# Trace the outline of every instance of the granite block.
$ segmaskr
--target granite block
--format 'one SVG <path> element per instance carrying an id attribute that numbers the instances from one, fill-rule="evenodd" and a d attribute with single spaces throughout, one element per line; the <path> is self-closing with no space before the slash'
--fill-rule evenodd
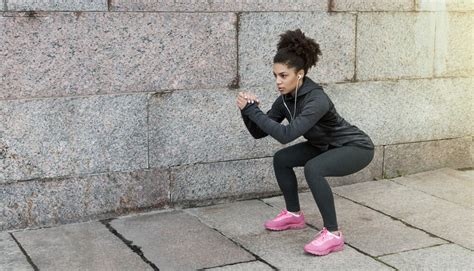
<path id="1" fill-rule="evenodd" d="M 454 244 L 448 244 L 444 245 L 431 247 L 384 256 L 379 258 L 381 260 L 395 267 L 399 270 L 470 270 L 474 265 L 474 261 L 473 252 Z"/>
<path id="2" fill-rule="evenodd" d="M 372 139 L 375 145 L 384 145 L 463 137 L 472 135 L 474 114 L 473 106 L 474 94 L 472 90 L 472 78 L 455 78 L 451 79 L 429 79 L 350 83 L 340 84 L 330 84 L 324 88 L 333 101 L 337 110 L 343 118 L 365 131 Z"/>
<path id="3" fill-rule="evenodd" d="M 214 12 L 231 11 L 236 12 L 259 11 L 327 11 L 328 5 L 326 1 L 298 0 L 274 0 L 270 1 L 266 0 L 182 0 L 177 1 L 161 0 L 156 1 L 140 0 L 131 1 L 127 0 L 111 0 L 111 10 L 118 11 L 154 11 L 177 12 Z"/>
<path id="4" fill-rule="evenodd" d="M 242 236 L 238 238 L 238 242 L 246 248 L 259 256 L 264 260 L 275 267 L 280 270 L 392 270 L 391 268 L 376 260 L 357 251 L 352 247 L 345 245 L 343 250 L 323 257 L 315 256 L 304 252 L 303 246 L 313 240 L 316 233 L 315 229 L 306 228 L 298 231 L 267 232 L 263 234 Z"/>
<path id="5" fill-rule="evenodd" d="M 383 0 L 332 0 L 330 2 L 331 7 L 330 8 L 331 11 L 414 11 L 414 0 L 399 0 L 397 1 Z"/>
<path id="6" fill-rule="evenodd" d="M 0 53 L 3 57 L 0 69 L 0 99 L 9 99 L 29 97 L 40 97 L 160 91 L 164 90 L 203 87 L 208 88 L 225 87 L 234 82 L 237 72 L 236 15 L 232 13 L 158 13 L 136 12 L 105 12 L 64 13 L 48 13 L 44 16 L 34 17 L 20 16 L 0 17 Z"/>
<path id="7" fill-rule="evenodd" d="M 474 13 L 437 12 L 435 13 L 436 19 L 435 62 L 434 71 L 435 76 L 474 76 L 474 46 L 472 46 L 474 39 L 474 34 L 472 30 L 474 27 Z"/>
<path id="8" fill-rule="evenodd" d="M 393 216 L 408 224 L 442 238 L 450 241 L 470 249 L 474 248 L 474 234 L 471 229 L 474 227 L 474 215 L 471 209 L 408 187 L 399 184 L 393 181 L 387 180 L 367 182 L 333 188 L 333 192 L 358 203 L 382 212 L 388 215 Z"/>
<path id="9" fill-rule="evenodd" d="M 166 206 L 169 202 L 169 171 L 160 169 L 131 172 L 101 174 L 79 177 L 46 179 L 0 185 L 0 230 L 55 225 L 100 218 L 106 218 L 151 207 L 158 208 Z"/>
<path id="10" fill-rule="evenodd" d="M 242 119 L 240 111 L 236 104 L 238 91 L 222 89 L 209 90 L 177 91 L 169 93 L 160 93 L 151 96 L 149 107 L 150 161 L 151 167 L 161 167 L 188 164 L 199 162 L 210 162 L 271 156 L 280 148 L 284 146 L 271 137 L 255 140 L 248 131 Z M 261 88 L 250 90 L 262 99 L 262 110 L 267 112 L 276 97 L 271 90 Z"/>
<path id="11" fill-rule="evenodd" d="M 81 0 L 77 1 L 53 0 L 54 1 L 48 0 L 7 0 L 7 10 L 10 11 L 108 11 L 108 7 L 107 0 Z"/>
<path id="12" fill-rule="evenodd" d="M 133 94 L 131 95 L 95 96 L 76 98 L 56 98 L 25 100 L 14 100 L 0 101 L 0 146 L 1 151 L 0 160 L 0 183 L 30 179 L 114 171 L 124 171 L 144 168 L 148 166 L 147 155 L 148 151 L 146 126 L 147 122 L 147 94 Z"/>
<path id="13" fill-rule="evenodd" d="M 171 202 L 184 206 L 189 206 L 205 201 L 216 203 L 223 199 L 248 198 L 281 193 L 274 175 L 272 163 L 272 158 L 263 158 L 261 159 L 251 159 L 223 162 L 191 165 L 172 168 L 171 175 Z M 308 187 L 306 182 L 302 176 L 300 176 L 301 170 L 297 175 L 299 188 L 304 188 Z"/>
<path id="14" fill-rule="evenodd" d="M 279 39 L 279 35 L 288 30 L 299 28 L 309 37 L 314 39 L 319 44 L 322 52 L 322 57 L 315 67 L 307 74 L 316 81 L 327 82 L 337 82 L 350 80 L 354 77 L 355 43 L 355 14 L 345 13 L 337 13 L 331 14 L 319 12 L 295 13 L 288 12 L 286 13 L 245 13 L 240 16 L 239 26 L 239 64 L 240 82 L 242 87 L 257 86 L 267 86 L 275 89 L 274 78 L 272 74 L 273 59 Z"/>
<path id="15" fill-rule="evenodd" d="M 370 255 L 375 257 L 386 254 L 421 248 L 434 245 L 446 243 L 446 241 L 430 236 L 424 232 L 413 228 L 371 209 L 359 204 L 354 203 L 337 195 L 334 195 L 338 225 L 339 230 L 343 232 L 346 243 Z M 320 212 L 311 193 L 300 193 L 299 197 L 300 201 L 301 209 L 304 213 L 306 222 L 320 229 L 324 226 Z M 284 208 L 285 204 L 282 196 L 264 199 L 265 202 L 278 208 Z"/>
<path id="16" fill-rule="evenodd" d="M 34 270 L 32 266 L 28 262 L 25 256 L 20 249 L 9 233 L 5 232 L 0 232 L 0 250 L 2 254 L 2 257 L 0 257 L 0 269 L 5 270 L 13 270 L 21 271 L 30 270 Z"/>
<path id="17" fill-rule="evenodd" d="M 433 68 L 435 28 L 435 18 L 433 14 L 427 13 L 401 12 L 395 13 L 370 13 L 358 13 L 357 26 L 356 70 L 357 80 L 373 80 L 407 78 L 432 77 L 433 72 Z"/>
<path id="18" fill-rule="evenodd" d="M 221 267 L 206 269 L 204 270 L 223 271 L 252 271 L 250 270 L 261 271 L 259 270 L 268 271 L 273 270 L 271 267 L 264 263 L 260 261 L 253 261 L 251 262 L 243 263 L 228 265 Z"/>
<path id="19" fill-rule="evenodd" d="M 471 168 L 474 168 L 474 137 L 471 137 L 471 142 L 470 153 L 471 155 L 470 154 L 471 160 Z M 474 123 L 473 126 L 474 128 Z M 474 110 L 473 111 L 474 113 Z M 473 133 L 474 135 L 474 132 Z"/>
<path id="20" fill-rule="evenodd" d="M 130 270 L 153 270 L 153 268 L 146 263 L 124 243 L 113 234 L 100 222 L 89 222 L 85 223 L 65 225 L 58 227 L 26 231 L 19 231 L 13 233 L 39 270 L 117 270 L 121 269 Z"/>
<path id="21" fill-rule="evenodd" d="M 408 175 L 404 178 L 397 178 L 392 181 L 394 181 L 401 184 L 429 194 L 452 202 L 468 208 L 474 209 L 474 176 L 469 176 L 460 171 L 448 168 L 442 168 L 440 169 Z"/>
<path id="22" fill-rule="evenodd" d="M 426 171 L 437 169 L 444 167 L 457 168 L 462 168 L 472 166 L 472 158 L 470 152 L 470 147 L 472 143 L 471 137 L 462 138 L 424 142 L 393 145 L 385 146 L 384 171 L 385 178 L 389 178 Z"/>
<path id="23" fill-rule="evenodd" d="M 161 270 L 194 270 L 247 261 L 255 260 L 255 257 L 234 243 L 218 232 L 201 223 L 197 218 L 180 211 L 173 211 L 150 215 L 143 215 L 118 219 L 111 222 L 112 227 L 118 231 L 124 238 L 131 241 L 133 245 L 139 246 L 145 257 L 156 265 Z"/>
<path id="24" fill-rule="evenodd" d="M 462 12 L 469 11 L 474 11 L 474 2 L 471 0 L 415 0 L 416 4 L 416 10 L 423 11 L 464 11 Z"/>

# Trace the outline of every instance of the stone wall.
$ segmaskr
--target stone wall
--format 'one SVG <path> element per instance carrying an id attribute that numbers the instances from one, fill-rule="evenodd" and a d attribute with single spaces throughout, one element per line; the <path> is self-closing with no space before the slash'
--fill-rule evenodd
<path id="1" fill-rule="evenodd" d="M 0 7 L 0 230 L 51 225 L 159 208 L 192 206 L 280 193 L 271 166 L 273 153 L 283 146 L 270 138 L 254 140 L 245 129 L 235 104 L 236 94 L 242 90 L 258 93 L 266 110 L 276 97 L 271 69 L 272 60 L 279 34 L 288 29 L 300 28 L 320 43 L 324 55 L 317 67 L 310 71 L 309 76 L 322 84 L 343 117 L 369 134 L 377 146 L 375 159 L 366 169 L 349 176 L 328 178 L 333 186 L 390 177 L 443 167 L 464 168 L 473 166 L 474 134 L 473 83 L 474 67 L 473 26 L 474 2 L 466 0 L 427 1 L 413 0 L 386 1 L 338 0 L 323 1 L 297 0 L 84 0 L 80 1 L 2 0 Z M 307 188 L 302 172 L 298 170 L 300 188 Z"/>

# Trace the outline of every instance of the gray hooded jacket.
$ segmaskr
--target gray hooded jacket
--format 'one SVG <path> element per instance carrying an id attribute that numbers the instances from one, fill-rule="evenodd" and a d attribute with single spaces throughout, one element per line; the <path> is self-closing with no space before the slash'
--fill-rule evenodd
<path id="1" fill-rule="evenodd" d="M 296 102 L 296 113 L 293 120 L 291 115 L 294 114 L 294 97 L 290 95 L 281 95 L 276 99 L 271 108 L 265 115 L 255 104 L 248 104 L 241 111 L 242 117 L 247 128 L 254 138 L 260 138 L 270 135 L 281 143 L 286 144 L 302 136 L 308 140 L 311 144 L 324 150 L 328 150 L 329 144 L 335 147 L 348 146 L 357 146 L 369 149 L 374 149 L 374 145 L 370 137 L 356 126 L 349 123 L 337 113 L 334 105 L 321 86 L 313 81 L 309 78 L 305 77 L 302 85 L 298 90 Z M 285 118 L 289 121 L 288 125 L 280 124 Z"/>

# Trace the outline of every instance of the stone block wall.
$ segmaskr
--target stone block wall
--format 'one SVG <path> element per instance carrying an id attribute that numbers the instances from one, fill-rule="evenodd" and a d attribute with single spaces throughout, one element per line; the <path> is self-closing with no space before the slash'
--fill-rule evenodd
<path id="1" fill-rule="evenodd" d="M 235 97 L 240 90 L 254 92 L 263 100 L 263 109 L 268 109 L 276 96 L 271 67 L 279 34 L 289 29 L 300 28 L 321 45 L 323 57 L 308 75 L 322 84 L 343 117 L 369 134 L 377 146 L 374 160 L 366 169 L 352 175 L 328 178 L 333 186 L 396 176 L 443 167 L 464 168 L 473 166 L 474 107 L 473 103 L 474 49 L 474 2 L 466 0 L 402 0 L 398 1 L 362 0 L 97 0 L 79 1 L 1 0 L 0 9 L 0 230 L 44 226 L 106 217 L 152 209 L 198 205 L 277 194 L 279 190 L 273 174 L 272 155 L 283 146 L 271 138 L 254 140 L 246 130 L 235 104 Z M 301 190 L 308 187 L 300 169 L 298 173 Z"/>

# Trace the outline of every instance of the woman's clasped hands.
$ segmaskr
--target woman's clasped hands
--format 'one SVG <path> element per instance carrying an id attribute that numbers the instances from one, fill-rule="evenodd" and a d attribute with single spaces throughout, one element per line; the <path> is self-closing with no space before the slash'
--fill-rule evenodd
<path id="1" fill-rule="evenodd" d="M 241 110 L 249 103 L 251 104 L 256 103 L 257 107 L 258 106 L 260 105 L 260 101 L 258 99 L 254 94 L 247 92 L 239 92 L 237 99 L 237 104 L 240 110 Z"/>

